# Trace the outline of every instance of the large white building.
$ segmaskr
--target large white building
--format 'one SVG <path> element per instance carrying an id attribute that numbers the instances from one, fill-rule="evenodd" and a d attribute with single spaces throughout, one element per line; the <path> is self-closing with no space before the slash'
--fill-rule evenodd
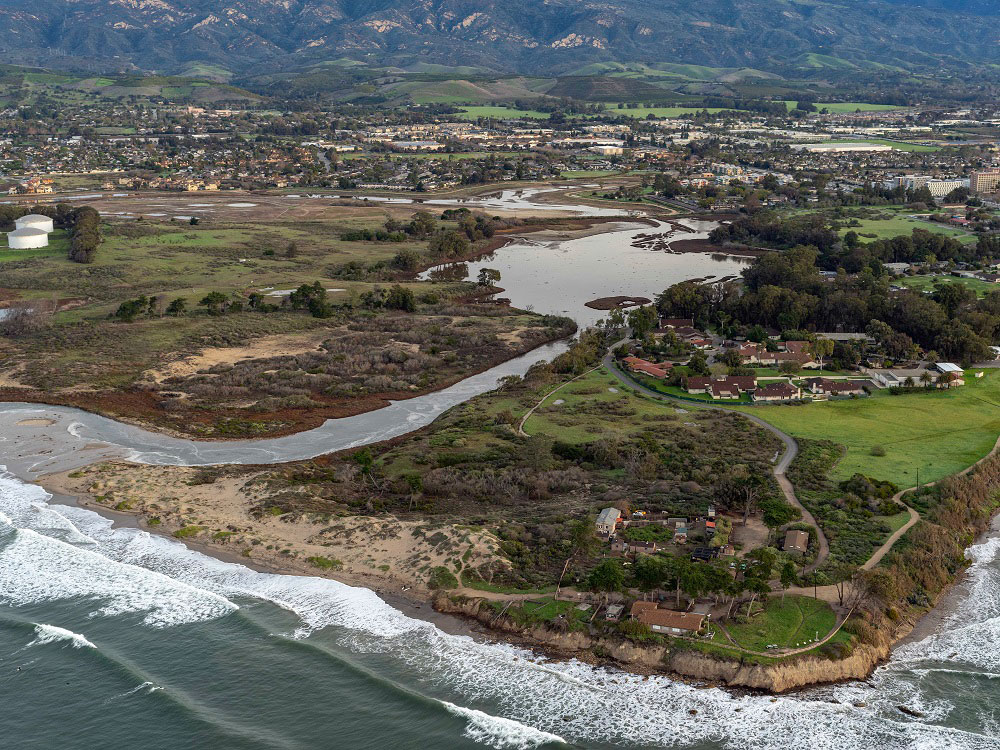
<path id="1" fill-rule="evenodd" d="M 48 232 L 43 229 L 32 227 L 27 227 L 23 228 L 19 228 L 14 231 L 7 234 L 8 243 L 9 249 L 26 249 L 43 248 L 48 246 Z"/>
<path id="2" fill-rule="evenodd" d="M 54 232 L 54 226 L 53 219 L 47 216 L 36 214 L 30 214 L 15 220 L 16 229 L 40 229 L 48 233 Z"/>
<path id="3" fill-rule="evenodd" d="M 892 147 L 888 145 L 876 143 L 861 143 L 833 142 L 829 143 L 792 144 L 791 149 L 814 153 L 835 153 L 858 152 L 878 152 L 893 151 Z"/>

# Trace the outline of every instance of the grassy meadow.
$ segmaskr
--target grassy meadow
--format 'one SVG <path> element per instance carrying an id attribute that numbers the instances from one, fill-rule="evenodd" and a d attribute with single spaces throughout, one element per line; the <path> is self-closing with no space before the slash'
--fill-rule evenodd
<path id="1" fill-rule="evenodd" d="M 831 471 L 831 479 L 840 481 L 858 473 L 893 482 L 904 488 L 922 482 L 936 480 L 965 468 L 984 456 L 992 449 L 1000 432 L 1000 373 L 987 370 L 985 376 L 978 379 L 967 373 L 966 386 L 944 391 L 927 391 L 895 396 L 879 390 L 872 398 L 831 401 L 794 406 L 776 405 L 753 407 L 746 410 L 795 437 L 832 441 L 845 447 L 846 453 Z M 884 447 L 885 456 L 872 455 L 874 446 Z"/>

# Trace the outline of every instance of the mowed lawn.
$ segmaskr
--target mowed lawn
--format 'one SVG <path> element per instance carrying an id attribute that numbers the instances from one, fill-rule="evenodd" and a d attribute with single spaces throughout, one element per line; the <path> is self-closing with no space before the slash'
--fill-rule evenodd
<path id="1" fill-rule="evenodd" d="M 1000 433 L 1000 374 L 988 369 L 983 378 L 977 379 L 968 374 L 965 386 L 945 391 L 931 391 L 893 396 L 882 390 L 870 398 L 824 402 L 795 406 L 774 405 L 743 408 L 795 437 L 831 440 L 846 447 L 846 454 L 830 474 L 836 480 L 845 479 L 858 472 L 907 487 L 923 482 L 935 480 L 964 469 L 987 454 L 993 447 Z M 883 446 L 886 456 L 872 456 L 873 446 Z"/>
<path id="2" fill-rule="evenodd" d="M 772 595 L 763 612 L 756 615 L 746 624 L 727 624 L 726 628 L 735 641 L 741 646 L 751 650 L 764 651 L 768 645 L 792 648 L 805 645 L 828 634 L 836 624 L 836 616 L 828 602 L 807 597 L 787 595 L 782 599 L 779 595 Z"/>
<path id="3" fill-rule="evenodd" d="M 935 283 L 957 283 L 967 287 L 981 297 L 990 292 L 1000 289 L 1000 285 L 979 279 L 946 275 L 921 275 L 909 277 L 903 277 L 893 280 L 898 284 L 922 291 L 933 291 Z"/>
<path id="4" fill-rule="evenodd" d="M 889 219 L 858 219 L 860 226 L 843 228 L 840 233 L 841 237 L 851 231 L 858 233 L 862 242 L 893 238 L 902 235 L 911 235 L 914 229 L 921 229 L 932 233 L 941 234 L 958 239 L 962 243 L 970 244 L 977 242 L 977 235 L 938 223 L 911 218 L 902 214 Z M 864 235 L 876 235 L 868 238 Z"/>

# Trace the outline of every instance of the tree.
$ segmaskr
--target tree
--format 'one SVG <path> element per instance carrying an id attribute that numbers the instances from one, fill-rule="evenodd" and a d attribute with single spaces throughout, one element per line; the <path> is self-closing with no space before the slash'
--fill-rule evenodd
<path id="1" fill-rule="evenodd" d="M 487 268 L 481 268 L 477 278 L 477 284 L 482 287 L 486 287 L 495 286 L 502 278 L 499 270 Z"/>
<path id="2" fill-rule="evenodd" d="M 205 307 L 210 315 L 220 315 L 224 314 L 226 305 L 228 298 L 226 294 L 216 291 L 212 291 L 203 298 L 198 304 Z"/>
<path id="3" fill-rule="evenodd" d="M 832 355 L 834 350 L 835 342 L 830 339 L 822 339 L 818 338 L 810 342 L 809 347 L 813 355 L 819 363 L 822 371 L 823 363 L 825 358 Z"/>
<path id="4" fill-rule="evenodd" d="M 793 375 L 799 372 L 799 364 L 793 360 L 786 360 L 781 362 L 778 368 L 781 373 L 785 375 Z"/>
<path id="5" fill-rule="evenodd" d="M 840 563 L 833 569 L 833 574 L 837 581 L 835 584 L 838 594 L 839 603 L 842 608 L 845 603 L 845 599 L 852 581 L 857 574 L 858 567 L 845 563 Z"/>
<path id="6" fill-rule="evenodd" d="M 174 298 L 168 305 L 165 311 L 166 315 L 174 317 L 177 317 L 185 313 L 187 308 L 187 302 L 185 298 Z"/>
<path id="7" fill-rule="evenodd" d="M 742 515 L 742 523 L 745 527 L 750 515 L 756 511 L 759 502 L 764 493 L 769 489 L 767 481 L 757 472 L 752 472 L 742 476 L 734 476 L 724 485 L 723 490 L 736 510 L 740 511 Z"/>
<path id="8" fill-rule="evenodd" d="M 743 358 L 737 348 L 730 348 L 725 350 L 715 359 L 730 368 L 738 368 L 742 366 L 743 362 Z"/>
<path id="9" fill-rule="evenodd" d="M 640 306 L 630 311 L 627 317 L 629 326 L 632 328 L 634 338 L 641 340 L 651 333 L 658 323 L 658 318 L 655 307 L 651 306 Z"/>
<path id="10" fill-rule="evenodd" d="M 588 577 L 588 584 L 591 590 L 607 594 L 616 591 L 620 591 L 624 586 L 624 573 L 620 562 L 615 559 L 604 559 L 597 567 L 593 569 Z"/>
<path id="11" fill-rule="evenodd" d="M 709 376 L 711 372 L 707 362 L 707 358 L 704 352 L 700 350 L 696 350 L 689 359 L 687 366 L 691 373 L 700 376 Z"/>
<path id="12" fill-rule="evenodd" d="M 408 312 L 414 312 L 416 308 L 415 298 L 412 290 L 397 284 L 390 289 L 383 305 L 388 309 L 393 309 L 402 310 Z"/>
<path id="13" fill-rule="evenodd" d="M 796 571 L 794 563 L 790 561 L 786 561 L 782 567 L 780 573 L 780 581 L 782 588 L 782 599 L 784 599 L 785 591 L 795 583 L 796 577 Z"/>
<path id="14" fill-rule="evenodd" d="M 664 580 L 666 571 L 662 558 L 650 555 L 640 555 L 633 566 L 633 574 L 640 590 L 647 593 L 661 586 Z"/>

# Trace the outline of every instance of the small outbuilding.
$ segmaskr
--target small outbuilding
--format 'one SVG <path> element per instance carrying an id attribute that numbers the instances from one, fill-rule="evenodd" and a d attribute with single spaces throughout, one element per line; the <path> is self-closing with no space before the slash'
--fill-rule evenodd
<path id="1" fill-rule="evenodd" d="M 39 229 L 49 233 L 54 232 L 54 226 L 53 219 L 47 216 L 36 214 L 31 214 L 15 219 L 15 229 Z"/>
<path id="2" fill-rule="evenodd" d="M 48 246 L 48 232 L 42 229 L 34 228 L 19 228 L 14 231 L 7 234 L 8 243 L 8 247 L 13 250 L 43 248 Z"/>
<path id="3" fill-rule="evenodd" d="M 786 534 L 783 546 L 783 550 L 787 552 L 797 552 L 805 554 L 807 552 L 809 540 L 809 534 L 801 530 L 789 530 Z"/>

